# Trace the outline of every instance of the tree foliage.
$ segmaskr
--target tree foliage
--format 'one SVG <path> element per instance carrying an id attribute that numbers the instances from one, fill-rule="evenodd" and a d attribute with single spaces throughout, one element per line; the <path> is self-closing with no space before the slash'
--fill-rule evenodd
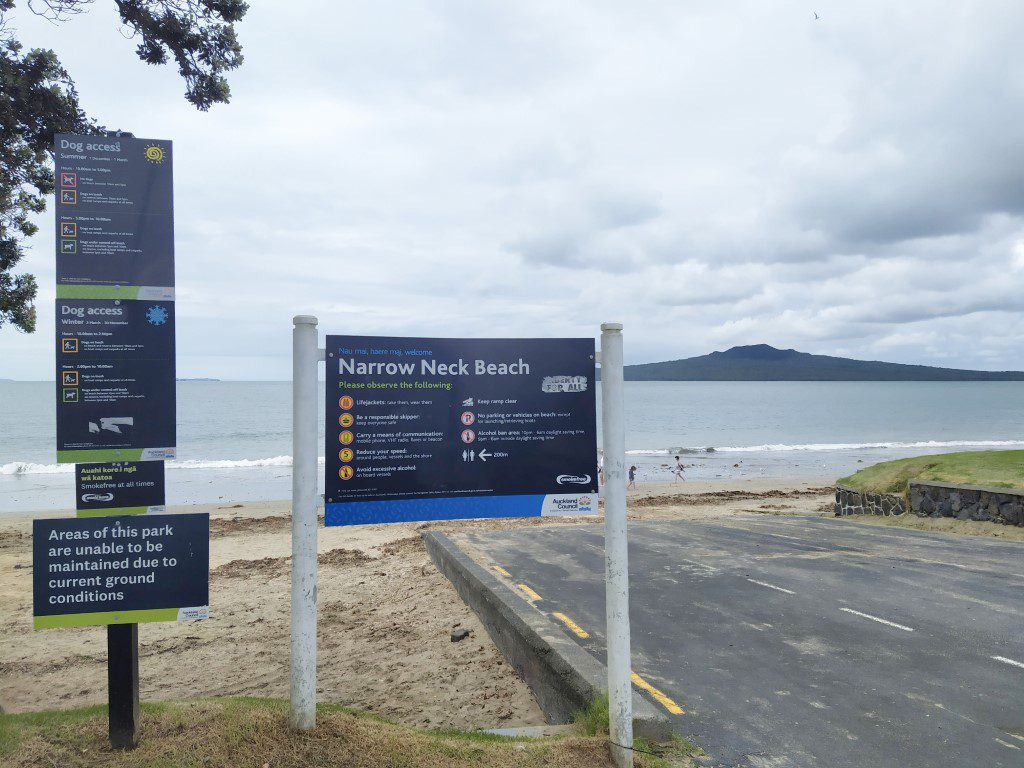
<path id="1" fill-rule="evenodd" d="M 29 274 L 15 275 L 13 270 L 24 255 L 24 240 L 38 231 L 32 217 L 45 209 L 46 196 L 54 192 L 54 176 L 49 154 L 56 133 L 98 133 L 104 130 L 82 110 L 73 80 L 52 50 L 25 49 L 7 25 L 6 14 L 14 8 L 15 0 L 0 0 L 0 329 L 7 323 L 29 333 L 35 329 L 36 280 Z M 234 26 L 247 12 L 247 4 L 241 0 L 113 0 L 126 30 L 139 41 L 135 52 L 146 63 L 159 65 L 174 60 L 186 85 L 185 98 L 202 111 L 230 100 L 230 90 L 224 74 L 242 64 L 242 54 Z M 27 8 L 57 23 L 85 10 L 92 0 L 28 0 Z"/>

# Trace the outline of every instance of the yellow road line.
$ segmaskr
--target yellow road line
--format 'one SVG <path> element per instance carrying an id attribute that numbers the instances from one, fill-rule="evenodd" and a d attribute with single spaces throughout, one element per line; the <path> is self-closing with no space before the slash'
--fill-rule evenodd
<path id="1" fill-rule="evenodd" d="M 520 583 L 518 586 L 531 600 L 538 601 L 542 600 L 542 597 L 534 590 L 525 584 Z"/>
<path id="2" fill-rule="evenodd" d="M 684 714 L 684 710 L 673 700 L 661 691 L 646 681 L 634 671 L 631 676 L 632 682 L 638 687 L 647 692 L 667 710 L 672 714 Z"/>
<path id="3" fill-rule="evenodd" d="M 563 613 L 559 612 L 554 612 L 552 615 L 562 622 L 573 632 L 579 637 L 583 639 L 589 638 L 590 634 L 579 625 Z"/>
<path id="4" fill-rule="evenodd" d="M 507 570 L 500 566 L 496 565 L 492 568 L 500 574 L 506 577 L 511 577 L 511 574 Z"/>

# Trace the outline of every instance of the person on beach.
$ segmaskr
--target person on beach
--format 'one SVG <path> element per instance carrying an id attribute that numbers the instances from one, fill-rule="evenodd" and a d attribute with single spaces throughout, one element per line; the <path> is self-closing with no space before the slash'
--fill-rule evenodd
<path id="1" fill-rule="evenodd" d="M 685 467 L 681 460 L 680 456 L 675 456 L 676 464 L 674 474 L 674 478 L 673 482 L 681 481 L 685 481 L 684 472 Z"/>
<path id="2" fill-rule="evenodd" d="M 635 465 L 631 465 L 628 472 L 628 477 L 629 481 L 627 486 L 627 490 L 631 488 L 636 490 L 635 477 L 637 468 Z"/>
<path id="3" fill-rule="evenodd" d="M 605 484 L 604 471 L 604 460 L 603 451 L 599 451 L 598 458 L 598 475 L 599 485 L 603 486 Z"/>

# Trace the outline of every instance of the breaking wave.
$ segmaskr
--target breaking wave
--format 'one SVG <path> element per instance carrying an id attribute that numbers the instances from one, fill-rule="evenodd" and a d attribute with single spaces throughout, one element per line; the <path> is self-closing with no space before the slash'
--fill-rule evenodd
<path id="1" fill-rule="evenodd" d="M 1024 440 L 975 440 L 933 441 L 885 441 L 858 443 L 767 444 L 747 446 L 730 446 L 697 448 L 637 449 L 625 451 L 628 456 L 665 456 L 728 453 L 803 452 L 843 451 L 881 449 L 1001 448 L 1024 447 Z M 224 470 L 266 467 L 292 467 L 292 456 L 281 455 L 267 458 L 230 460 L 204 459 L 192 459 L 166 462 L 167 470 Z M 0 476 L 25 475 L 41 475 L 73 473 L 74 464 L 48 464 L 15 461 L 0 465 Z M 324 457 L 318 457 L 318 464 L 324 464 Z"/>
<path id="2" fill-rule="evenodd" d="M 1024 440 L 970 440 L 940 441 L 930 440 L 928 441 L 885 441 L 858 443 L 766 444 L 747 446 L 731 446 L 696 448 L 648 449 L 628 450 L 625 454 L 635 456 L 666 456 L 723 453 L 806 452 L 864 450 L 877 449 L 917 449 L 970 448 L 1001 448 L 1024 447 Z"/>
<path id="3" fill-rule="evenodd" d="M 195 460 L 167 461 L 166 466 L 167 470 L 188 469 L 193 470 L 216 469 L 239 469 L 263 467 L 292 467 L 292 456 L 281 455 L 273 457 L 257 459 L 225 460 Z M 0 466 L 0 475 L 32 475 L 69 473 L 74 471 L 74 464 L 44 464 L 29 462 L 10 462 Z M 323 464 L 325 459 L 319 456 L 318 463 Z"/>
<path id="4" fill-rule="evenodd" d="M 798 444 L 794 445 L 782 444 L 769 444 L 753 446 L 723 447 L 715 449 L 724 452 L 763 452 L 786 451 L 837 451 L 841 450 L 926 448 L 984 447 L 1001 448 L 1019 446 L 1024 446 L 1024 440 L 963 440 L 959 441 L 914 441 L 910 442 L 886 441 L 863 443 L 842 443 Z"/>

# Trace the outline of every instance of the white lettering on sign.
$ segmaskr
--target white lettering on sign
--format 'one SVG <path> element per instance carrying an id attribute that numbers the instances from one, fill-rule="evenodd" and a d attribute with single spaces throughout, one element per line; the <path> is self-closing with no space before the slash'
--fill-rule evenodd
<path id="1" fill-rule="evenodd" d="M 66 139 L 60 139 L 60 149 L 69 149 L 75 152 L 94 151 L 121 152 L 121 142 L 105 143 L 88 142 L 76 141 L 70 141 Z"/>
<path id="2" fill-rule="evenodd" d="M 122 316 L 124 313 L 124 309 L 118 306 L 112 307 L 79 307 L 61 304 L 61 316 L 72 315 L 82 319 L 85 315 L 93 316 Z"/>
<path id="3" fill-rule="evenodd" d="M 542 382 L 542 391 L 547 393 L 566 392 L 583 392 L 587 390 L 588 384 L 587 376 L 564 376 L 553 376 L 545 377 Z"/>
<path id="4" fill-rule="evenodd" d="M 419 367 L 420 375 L 442 376 L 466 376 L 475 375 L 480 376 L 529 375 L 531 366 L 521 358 L 514 362 L 490 362 L 483 360 L 475 360 L 471 368 L 469 363 L 461 359 L 450 362 L 442 362 L 432 359 L 421 359 Z M 377 362 L 369 362 L 357 361 L 352 358 L 338 358 L 338 370 L 340 375 L 413 375 L 416 371 L 415 363 Z"/>

